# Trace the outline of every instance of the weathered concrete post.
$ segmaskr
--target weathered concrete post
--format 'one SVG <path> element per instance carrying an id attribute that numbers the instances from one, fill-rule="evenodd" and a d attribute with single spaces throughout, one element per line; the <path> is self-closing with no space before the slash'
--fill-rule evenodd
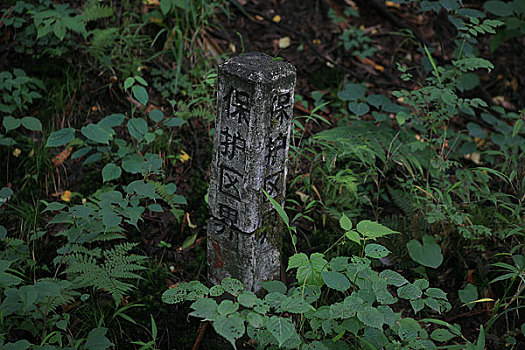
<path id="1" fill-rule="evenodd" d="M 218 82 L 218 102 L 209 194 L 209 205 L 211 217 L 208 223 L 208 276 L 214 284 L 227 277 L 239 279 L 249 289 L 258 292 L 262 281 L 280 278 L 280 252 L 283 230 L 275 211 L 264 194 L 262 188 L 281 204 L 284 199 L 286 171 L 296 75 L 294 67 L 288 63 L 260 53 L 251 53 L 229 59 L 219 67 Z"/>

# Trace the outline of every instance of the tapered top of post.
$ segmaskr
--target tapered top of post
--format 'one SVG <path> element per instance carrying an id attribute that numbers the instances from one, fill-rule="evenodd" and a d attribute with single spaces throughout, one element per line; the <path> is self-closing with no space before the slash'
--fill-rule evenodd
<path id="1" fill-rule="evenodd" d="M 274 58 L 265 54 L 257 52 L 252 52 L 238 56 L 237 56 L 228 60 L 219 66 L 219 68 L 222 72 L 231 74 L 255 83 L 271 83 L 284 78 L 290 78 L 294 79 L 296 74 L 295 68 L 291 64 L 280 59 Z"/>

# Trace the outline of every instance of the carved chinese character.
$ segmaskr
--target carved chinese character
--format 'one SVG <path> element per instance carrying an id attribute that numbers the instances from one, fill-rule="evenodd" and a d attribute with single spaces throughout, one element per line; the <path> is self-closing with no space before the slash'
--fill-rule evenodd
<path id="1" fill-rule="evenodd" d="M 221 165 L 220 182 L 220 190 L 222 193 L 232 197 L 240 201 L 241 194 L 240 196 L 240 191 L 242 179 L 242 174 L 231 168 Z"/>
<path id="2" fill-rule="evenodd" d="M 224 221 L 227 225 L 231 226 L 237 224 L 238 218 L 238 214 L 239 214 L 237 210 L 225 204 L 221 203 L 219 203 L 219 211 L 220 219 Z"/>
<path id="3" fill-rule="evenodd" d="M 267 193 L 271 196 L 275 198 L 282 194 L 283 188 L 282 178 L 284 174 L 283 175 L 283 171 L 279 171 L 279 172 L 269 175 L 265 178 L 265 189 Z"/>
<path id="4" fill-rule="evenodd" d="M 244 154 L 246 149 L 246 142 L 244 138 L 238 132 L 235 134 L 230 132 L 228 127 L 224 127 L 221 131 L 221 135 L 220 148 L 221 155 L 228 157 L 229 159 L 233 159 L 237 153 Z"/>
<path id="5" fill-rule="evenodd" d="M 284 151 L 286 144 L 286 138 L 284 134 L 280 134 L 274 138 L 270 137 L 268 141 L 267 165 L 272 166 L 276 164 L 280 161 L 283 156 Z"/>
<path id="6" fill-rule="evenodd" d="M 231 88 L 228 94 L 226 94 L 225 98 L 228 104 L 228 112 L 231 112 L 231 117 L 236 119 L 239 124 L 242 122 L 247 125 L 249 124 L 250 104 L 250 96 L 248 93 L 239 91 Z M 230 110 L 230 106 L 234 107 L 233 110 Z"/>
<path id="7" fill-rule="evenodd" d="M 287 111 L 290 107 L 291 103 L 292 103 L 291 92 L 273 96 L 272 107 L 272 117 L 280 124 L 285 119 L 290 117 Z"/>

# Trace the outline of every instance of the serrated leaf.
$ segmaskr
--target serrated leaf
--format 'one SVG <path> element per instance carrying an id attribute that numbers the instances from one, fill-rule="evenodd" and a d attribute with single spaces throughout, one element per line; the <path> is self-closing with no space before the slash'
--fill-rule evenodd
<path id="1" fill-rule="evenodd" d="M 218 305 L 216 301 L 212 299 L 208 298 L 199 299 L 192 304 L 191 307 L 194 310 L 188 315 L 200 318 L 204 320 L 213 320 L 217 317 Z"/>
<path id="2" fill-rule="evenodd" d="M 239 309 L 239 304 L 234 302 L 230 300 L 223 300 L 219 305 L 217 309 L 217 312 L 221 315 L 227 315 L 231 314 L 235 312 Z"/>
<path id="3" fill-rule="evenodd" d="M 88 139 L 95 142 L 105 144 L 109 144 L 109 140 L 112 139 L 112 133 L 108 129 L 102 128 L 96 124 L 90 124 L 81 128 L 81 133 Z"/>
<path id="4" fill-rule="evenodd" d="M 276 316 L 272 316 L 268 322 L 267 327 L 268 331 L 276 338 L 280 347 L 289 339 L 296 333 L 295 328 L 292 322 L 288 319 Z"/>
<path id="5" fill-rule="evenodd" d="M 131 136 L 140 141 L 144 140 L 145 136 L 148 131 L 148 127 L 147 123 L 144 119 L 140 118 L 133 118 L 131 119 L 130 119 L 127 125 L 128 130 Z"/>
<path id="6" fill-rule="evenodd" d="M 409 282 L 408 281 L 408 280 L 402 276 L 402 275 L 395 271 L 391 270 L 383 270 L 379 275 L 379 277 L 385 279 L 387 283 L 388 284 L 393 285 L 399 287 Z"/>
<path id="7" fill-rule="evenodd" d="M 369 220 L 363 220 L 357 224 L 356 228 L 364 237 L 373 239 L 382 237 L 391 234 L 398 232 L 392 230 L 387 227 L 376 222 L 373 222 Z"/>
<path id="8" fill-rule="evenodd" d="M 216 285 L 212 287 L 211 287 L 209 292 L 210 296 L 215 297 L 222 295 L 224 292 L 224 288 L 220 285 Z"/>
<path id="9" fill-rule="evenodd" d="M 232 314 L 227 317 L 223 316 L 215 320 L 213 326 L 217 333 L 223 337 L 230 342 L 235 349 L 236 349 L 235 341 L 243 336 L 245 332 L 245 327 L 244 322 L 241 317 L 237 314 Z"/>
<path id="10" fill-rule="evenodd" d="M 361 244 L 361 238 L 358 232 L 357 232 L 353 230 L 345 233 L 345 236 L 350 240 L 358 244 Z"/>
<path id="11" fill-rule="evenodd" d="M 108 129 L 121 125 L 125 118 L 125 115 L 121 114 L 112 114 L 108 116 L 107 116 L 97 123 L 100 127 Z"/>
<path id="12" fill-rule="evenodd" d="M 236 296 L 245 289 L 242 283 L 242 282 L 239 281 L 235 279 L 228 277 L 221 281 L 221 284 L 225 291 L 232 295 Z"/>
<path id="13" fill-rule="evenodd" d="M 430 297 L 438 299 L 447 300 L 447 297 L 445 292 L 440 289 L 436 288 L 428 288 L 425 292 L 425 296 L 426 294 L 429 298 Z"/>
<path id="14" fill-rule="evenodd" d="M 243 291 L 238 297 L 238 303 L 243 306 L 246 307 L 250 308 L 254 306 L 256 302 L 257 298 L 255 294 L 253 292 L 249 291 Z"/>
<path id="15" fill-rule="evenodd" d="M 338 272 L 332 271 L 324 271 L 321 273 L 323 280 L 328 287 L 339 291 L 343 291 L 347 290 L 351 286 L 350 282 L 347 277 L 343 274 Z"/>
<path id="16" fill-rule="evenodd" d="M 408 284 L 401 287 L 397 290 L 398 297 L 405 299 L 414 300 L 419 298 L 422 296 L 422 292 L 420 288 L 414 284 Z"/>
<path id="17" fill-rule="evenodd" d="M 358 319 L 366 325 L 374 328 L 381 329 L 384 323 L 384 318 L 383 314 L 373 307 L 369 306 L 365 306 L 362 310 L 358 311 L 357 314 Z"/>
<path id="18" fill-rule="evenodd" d="M 373 244 L 367 244 L 365 247 L 365 254 L 367 257 L 374 258 L 378 259 L 386 257 L 390 252 L 388 249 L 381 245 L 371 243 Z"/>
<path id="19" fill-rule="evenodd" d="M 23 118 L 22 117 L 21 123 L 26 129 L 34 131 L 42 131 L 42 125 L 40 121 L 37 118 L 33 117 L 27 116 Z"/>
<path id="20" fill-rule="evenodd" d="M 343 213 L 340 218 L 339 221 L 341 228 L 346 231 L 350 231 L 352 228 L 352 221 Z"/>
<path id="21" fill-rule="evenodd" d="M 105 213 L 104 213 L 102 217 L 102 221 L 105 227 L 108 228 L 112 228 L 117 226 L 121 224 L 122 218 L 114 212 L 113 211 L 109 211 Z"/>
<path id="22" fill-rule="evenodd" d="M 74 136 L 74 129 L 70 128 L 66 128 L 66 129 L 59 130 L 51 133 L 47 140 L 46 145 L 46 147 L 59 147 L 64 145 L 68 143 L 73 140 Z"/>
<path id="23" fill-rule="evenodd" d="M 270 293 L 274 292 L 278 292 L 282 294 L 286 294 L 287 288 L 286 286 L 283 282 L 274 280 L 276 281 L 265 281 L 261 283 L 261 287 L 265 289 Z"/>
<path id="24" fill-rule="evenodd" d="M 122 172 L 122 169 L 117 165 L 113 163 L 109 163 L 103 168 L 102 173 L 103 182 L 111 181 L 112 180 L 117 179 L 121 176 Z"/>
<path id="25" fill-rule="evenodd" d="M 287 312 L 299 314 L 314 310 L 313 306 L 306 302 L 301 295 L 293 295 L 295 296 L 288 297 L 282 304 L 282 309 Z"/>

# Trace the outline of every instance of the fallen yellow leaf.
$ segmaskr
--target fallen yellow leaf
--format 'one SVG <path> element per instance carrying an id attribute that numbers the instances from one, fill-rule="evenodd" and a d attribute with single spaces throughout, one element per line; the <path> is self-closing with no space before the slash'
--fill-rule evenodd
<path id="1" fill-rule="evenodd" d="M 277 23 L 279 23 L 281 21 L 281 17 L 279 15 L 275 15 L 272 20 Z"/>
<path id="2" fill-rule="evenodd" d="M 291 40 L 290 37 L 287 36 L 279 39 L 279 43 L 278 45 L 280 49 L 284 49 L 288 48 L 291 44 Z"/>

